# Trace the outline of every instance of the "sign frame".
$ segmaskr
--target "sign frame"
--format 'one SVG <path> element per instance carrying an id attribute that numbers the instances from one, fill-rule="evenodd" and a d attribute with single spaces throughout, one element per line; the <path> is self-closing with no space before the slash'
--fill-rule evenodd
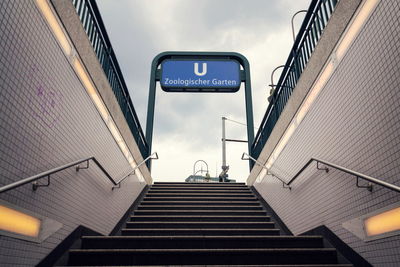
<path id="1" fill-rule="evenodd" d="M 179 59 L 166 59 L 161 62 L 161 73 L 160 84 L 163 91 L 168 92 L 177 92 L 200 93 L 234 93 L 240 90 L 241 82 L 241 74 L 240 63 L 235 59 L 215 59 L 217 58 L 204 60 L 205 59 L 187 58 L 183 58 Z M 235 81 L 238 84 L 235 86 L 198 86 L 200 87 L 194 86 L 187 86 L 173 85 L 169 86 L 163 84 L 164 72 L 164 63 L 169 62 L 183 62 L 185 61 L 189 61 L 193 62 L 197 61 L 201 63 L 224 62 L 232 62 L 237 64 L 237 75 Z M 209 81 L 214 77 L 212 77 L 207 80 L 201 78 L 202 76 L 197 77 L 193 76 L 193 78 L 197 78 L 205 81 Z"/>
<path id="2" fill-rule="evenodd" d="M 197 52 L 169 51 L 158 54 L 153 60 L 151 67 L 149 90 L 148 104 L 146 124 L 146 140 L 149 146 L 149 154 L 152 150 L 152 142 L 154 117 L 156 90 L 157 81 L 160 81 L 161 77 L 161 71 L 160 66 L 161 62 L 167 59 L 185 59 L 203 60 L 224 59 L 231 60 L 233 59 L 238 61 L 243 69 L 240 70 L 240 81 L 244 82 L 245 92 L 246 119 L 247 123 L 248 152 L 250 153 L 254 138 L 254 127 L 252 103 L 250 72 L 250 67 L 247 58 L 240 54 L 235 52 Z M 151 169 L 151 162 L 148 160 L 147 165 L 150 171 Z M 249 162 L 250 171 L 254 164 L 251 160 Z"/>

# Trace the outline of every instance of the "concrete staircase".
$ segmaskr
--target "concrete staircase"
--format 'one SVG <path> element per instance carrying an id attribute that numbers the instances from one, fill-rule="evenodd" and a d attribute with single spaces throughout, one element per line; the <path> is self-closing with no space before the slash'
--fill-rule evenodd
<path id="1" fill-rule="evenodd" d="M 285 266 L 335 266 L 346 267 L 352 265 L 337 264 L 337 253 L 334 248 L 323 248 L 323 239 L 319 236 L 290 236 L 280 235 L 280 230 L 276 228 L 270 217 L 258 199 L 246 185 L 239 183 L 155 183 L 147 193 L 122 230 L 120 236 L 83 236 L 82 241 L 82 248 L 70 250 L 69 259 L 69 266 L 169 266 L 173 265 L 188 266 Z"/>

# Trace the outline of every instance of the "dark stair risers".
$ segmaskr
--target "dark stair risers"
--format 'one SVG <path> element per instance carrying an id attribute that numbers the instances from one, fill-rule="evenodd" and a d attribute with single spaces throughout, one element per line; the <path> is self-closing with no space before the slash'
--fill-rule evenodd
<path id="1" fill-rule="evenodd" d="M 266 215 L 266 212 L 261 210 L 254 210 L 256 211 L 250 210 L 137 210 L 133 213 L 136 215 L 246 215 L 250 216 L 255 215 Z"/>
<path id="2" fill-rule="evenodd" d="M 238 249 L 228 248 L 230 249 L 84 249 L 86 250 L 78 249 L 70 251 L 70 265 L 123 265 L 155 265 L 160 264 L 167 265 L 204 264 L 285 264 L 296 264 L 301 263 L 312 264 L 331 263 L 336 261 L 336 250 L 327 248 L 314 249 L 304 248 L 301 249 L 297 248 L 273 249 L 264 248 Z"/>
<path id="3" fill-rule="evenodd" d="M 147 192 L 150 193 L 196 193 L 194 194 L 203 193 L 222 194 L 251 194 L 251 192 L 249 189 L 245 190 L 239 189 L 241 190 L 216 189 L 211 190 L 209 189 L 177 189 L 173 190 L 163 189 L 162 190 L 158 189 L 151 189 Z"/>
<path id="4" fill-rule="evenodd" d="M 180 201 L 175 200 L 171 200 L 167 201 L 143 201 L 141 202 L 141 206 L 174 206 L 174 205 L 181 206 L 192 206 L 196 205 L 205 206 L 259 206 L 262 204 L 258 201 L 217 201 L 219 202 L 213 201 L 202 200 L 194 201 L 190 201 L 186 200 Z"/>
<path id="5" fill-rule="evenodd" d="M 206 222 L 258 222 L 269 221 L 272 219 L 268 216 L 239 216 L 217 215 L 193 215 L 189 216 L 177 215 L 136 215 L 131 217 L 130 221 L 142 221 L 165 222 L 174 222 L 183 221 Z"/>
<path id="6" fill-rule="evenodd" d="M 183 193 L 147 193 L 146 196 L 149 197 L 208 197 L 224 197 L 222 198 L 228 197 L 232 197 L 237 199 L 242 198 L 248 198 L 254 196 L 250 193 L 239 193 L 241 194 L 233 193 L 210 193 L 206 192 L 196 193 L 185 193 L 181 192 Z"/>
<path id="7" fill-rule="evenodd" d="M 294 248 L 298 247 L 307 248 L 323 248 L 323 239 L 318 236 L 297 237 L 289 236 L 103 236 L 99 237 L 95 236 L 82 237 L 82 248 L 87 249 L 103 249 L 108 248 L 112 249 L 125 248 L 135 249 L 144 248 L 172 248 L 177 249 L 216 248 Z"/>
<path id="8" fill-rule="evenodd" d="M 147 196 L 142 200 L 147 201 L 211 201 L 215 202 L 219 201 L 223 202 L 230 201 L 236 201 L 239 199 L 235 197 L 222 197 L 218 196 L 210 197 L 199 196 L 193 197 L 188 196 L 184 197 L 180 196 L 180 197 L 175 196 L 171 197 L 149 196 Z M 254 196 L 244 198 L 240 198 L 240 201 L 245 201 L 254 202 L 258 199 Z"/>
<path id="9" fill-rule="evenodd" d="M 273 229 L 269 228 L 265 229 L 248 229 L 226 228 L 179 228 L 181 229 L 173 228 L 147 228 L 135 229 L 125 228 L 121 231 L 123 236 L 145 236 L 147 235 L 160 236 L 187 235 L 185 236 L 207 235 L 212 236 L 229 235 L 233 236 L 246 235 L 251 235 L 255 236 L 264 235 L 279 235 L 279 229 Z"/>
<path id="10" fill-rule="evenodd" d="M 173 187 L 157 186 L 154 186 L 150 187 L 150 190 L 180 190 L 184 191 L 188 190 L 205 191 L 212 191 L 216 190 L 218 191 L 222 190 L 239 191 L 249 191 L 251 190 L 247 187 L 233 187 L 209 186 L 206 187 L 202 186 L 179 186 Z"/>
<path id="11" fill-rule="evenodd" d="M 78 266 L 211 266 L 228 266 L 305 267 L 309 266 L 318 267 L 349 267 L 352 265 L 343 265 L 337 264 L 336 250 L 324 248 L 322 236 L 280 236 L 280 230 L 275 228 L 275 224 L 268 215 L 262 204 L 249 188 L 243 184 L 227 183 L 154 183 L 121 230 L 121 236 L 90 236 L 82 238 L 81 249 L 70 250 L 69 265 Z"/>
<path id="12" fill-rule="evenodd" d="M 231 186 L 242 187 L 246 187 L 245 183 L 198 183 L 176 182 L 154 182 L 154 185 L 152 186 L 161 186 L 159 185 L 168 186 L 194 186 L 192 185 L 199 186 L 218 186 L 222 187 Z"/>
<path id="13" fill-rule="evenodd" d="M 276 265 L 267 264 L 257 265 L 230 265 L 232 264 L 227 265 L 223 264 L 213 265 L 208 264 L 206 265 L 188 265 L 186 264 L 183 266 L 188 267 L 353 267 L 353 265 L 349 264 L 295 264 L 285 265 L 287 264 L 280 265 L 282 264 Z M 136 266 L 157 267 L 165 267 L 165 265 L 134 265 Z M 88 265 L 83 266 L 81 265 L 77 265 L 74 267 L 88 267 Z M 169 267 L 172 267 L 181 266 L 183 265 L 178 265 L 172 266 L 174 265 L 169 265 Z M 108 267 L 104 265 L 100 265 L 106 267 Z M 62 266 L 57 266 L 60 267 L 64 267 Z M 127 267 L 131 267 L 129 266 L 124 266 Z"/>
<path id="14" fill-rule="evenodd" d="M 275 226 L 273 222 L 129 222 L 125 225 L 127 229 L 153 228 L 174 228 L 187 229 L 191 228 L 200 229 L 220 228 L 239 229 L 245 228 L 258 229 L 273 229 Z"/>
<path id="15" fill-rule="evenodd" d="M 139 205 L 141 206 L 138 206 L 138 210 L 182 210 L 180 209 L 187 210 L 226 210 L 224 211 L 233 210 L 263 210 L 263 208 L 261 205 L 257 206 L 214 206 L 208 205 L 204 206 L 198 205 L 189 206 L 185 205 L 160 206 Z"/>

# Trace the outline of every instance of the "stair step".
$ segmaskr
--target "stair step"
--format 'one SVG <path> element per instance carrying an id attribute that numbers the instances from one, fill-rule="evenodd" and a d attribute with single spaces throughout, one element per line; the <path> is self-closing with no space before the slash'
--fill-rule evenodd
<path id="1" fill-rule="evenodd" d="M 280 231 L 271 220 L 259 199 L 254 194 L 244 183 L 179 183 L 157 182 L 152 185 L 123 228 L 120 236 L 84 236 L 81 240 L 81 249 L 70 249 L 69 262 L 70 266 L 173 266 L 233 266 L 308 267 L 349 267 L 353 265 L 337 264 L 337 254 L 335 249 L 324 248 L 323 238 L 319 236 L 280 236 Z"/>
<path id="2" fill-rule="evenodd" d="M 208 265 L 190 265 L 184 264 L 186 265 L 169 265 L 169 267 L 183 267 L 181 266 L 190 267 L 354 267 L 353 265 L 349 264 L 295 264 L 285 265 L 287 264 L 281 265 L 283 264 L 275 265 L 266 264 L 260 265 L 226 265 L 222 264 L 214 265 L 206 264 Z M 123 267 L 136 267 L 140 266 L 153 267 L 165 267 L 165 265 L 126 265 Z M 76 267 L 87 267 L 90 265 L 73 265 Z M 107 267 L 111 267 L 111 265 L 102 265 L 100 266 Z M 65 266 L 55 266 L 58 267 L 67 267 Z"/>
<path id="3" fill-rule="evenodd" d="M 146 193 L 180 193 L 199 193 L 203 194 L 204 193 L 209 194 L 207 193 L 219 194 L 223 193 L 224 194 L 228 194 L 226 193 L 233 194 L 251 194 L 251 191 L 247 189 L 248 190 L 231 190 L 225 189 L 211 190 L 207 189 L 208 190 L 189 189 L 191 190 L 183 189 L 168 190 L 162 189 L 164 190 L 155 189 L 151 189 Z"/>
<path id="4" fill-rule="evenodd" d="M 139 210 L 190 210 L 222 210 L 226 211 L 235 210 L 263 210 L 263 208 L 261 205 L 257 206 L 209 206 L 211 205 L 205 206 L 196 205 L 192 206 L 179 205 L 165 206 L 154 206 L 148 205 L 142 206 L 144 205 L 140 205 L 136 208 Z"/>
<path id="5" fill-rule="evenodd" d="M 146 197 L 181 197 L 179 196 L 186 197 L 235 197 L 236 199 L 241 198 L 248 198 L 253 196 L 253 194 L 249 193 L 243 193 L 239 194 L 235 193 L 148 193 L 147 192 Z"/>
<path id="6" fill-rule="evenodd" d="M 226 202 L 218 201 L 201 201 L 203 200 L 195 201 L 190 201 L 184 200 L 182 201 L 143 201 L 139 204 L 142 206 L 149 206 L 147 205 L 156 206 L 169 206 L 178 205 L 176 206 L 184 205 L 188 206 L 201 205 L 220 206 L 224 205 L 225 206 L 255 206 L 259 206 L 262 204 L 258 201 L 251 202 L 237 201 L 224 201 Z"/>
<path id="7" fill-rule="evenodd" d="M 217 186 L 206 186 L 208 187 L 202 186 L 173 186 L 175 187 L 169 186 L 154 186 L 154 185 L 150 187 L 150 190 L 212 190 L 232 190 L 237 191 L 246 190 L 250 190 L 249 187 L 231 187 L 223 186 L 225 187 Z"/>
<path id="8" fill-rule="evenodd" d="M 304 263 L 308 264 L 315 263 L 336 263 L 336 252 L 334 249 L 326 248 L 313 249 L 309 248 L 300 249 L 296 248 L 274 249 L 216 249 L 211 249 L 114 249 L 110 250 L 104 249 L 89 249 L 85 250 L 79 249 L 70 250 L 69 261 L 70 265 L 80 265 L 84 264 L 89 265 L 112 265 L 143 264 L 147 265 L 154 264 L 154 265 L 161 264 L 165 265 L 178 264 L 192 264 L 194 261 L 197 264 L 295 264 Z"/>
<path id="9" fill-rule="evenodd" d="M 234 236 L 243 235 L 250 235 L 254 236 L 265 235 L 269 235 L 274 236 L 279 235 L 279 229 L 247 229 L 225 228 L 206 229 L 202 228 L 188 228 L 184 229 L 180 228 L 179 229 L 169 228 L 151 228 L 131 229 L 125 228 L 121 230 L 122 236 L 146 236 L 150 235 L 168 236 L 187 235 L 185 236 L 208 235 L 213 236 L 230 235 Z"/>
<path id="10" fill-rule="evenodd" d="M 292 264 L 288 265 L 284 264 L 276 265 L 265 264 L 261 265 L 221 265 L 222 264 L 214 265 L 209 265 L 211 264 L 203 265 L 190 265 L 184 264 L 186 265 L 169 265 L 169 267 L 183 267 L 181 266 L 190 267 L 354 267 L 353 265 L 349 264 Z M 130 265 L 126 265 L 123 267 L 136 267 L 140 266 L 153 267 L 165 267 L 165 265 Z M 88 267 L 88 265 L 73 265 L 76 267 Z M 100 266 L 106 267 L 110 267 L 111 265 L 102 265 Z M 55 266 L 58 267 L 67 267 L 65 266 Z"/>
<path id="11" fill-rule="evenodd" d="M 231 216 L 227 215 L 223 216 L 219 215 L 193 215 L 189 216 L 175 215 L 136 215 L 131 217 L 130 221 L 155 221 L 153 222 L 160 221 L 158 222 L 169 221 L 173 222 L 180 221 L 213 222 L 244 222 L 269 221 L 271 220 L 270 216 Z"/>
<path id="12" fill-rule="evenodd" d="M 204 201 L 225 201 L 238 200 L 238 198 L 234 197 L 217 197 L 219 196 L 213 197 L 201 197 L 203 196 L 189 197 L 185 196 L 177 197 L 153 196 L 145 196 L 143 200 L 146 201 L 171 201 L 178 200 L 182 201 L 186 200 L 191 201 L 199 201 L 197 200 Z M 240 198 L 240 201 L 246 201 L 251 202 L 258 201 L 258 199 L 254 196 L 250 196 L 252 197 L 246 197 Z"/>
<path id="13" fill-rule="evenodd" d="M 323 241 L 322 237 L 318 236 L 297 237 L 293 236 L 84 236 L 82 239 L 82 249 L 103 249 L 107 248 L 111 249 L 128 248 L 132 249 L 137 248 L 151 248 L 156 249 L 167 248 L 184 249 L 207 248 L 282 248 L 321 248 L 323 245 Z"/>
<path id="14" fill-rule="evenodd" d="M 260 210 L 232 210 L 228 211 L 224 210 L 135 210 L 133 215 L 266 215 L 266 211 Z"/>
<path id="15" fill-rule="evenodd" d="M 182 182 L 154 182 L 154 185 L 165 185 L 169 186 L 170 185 L 189 186 L 194 186 L 192 185 L 201 186 L 246 186 L 245 183 L 219 183 L 215 182 L 205 183 L 198 182 L 200 183 L 190 182 L 192 183 Z"/>
<path id="16" fill-rule="evenodd" d="M 244 229 L 248 228 L 257 229 L 273 229 L 275 225 L 273 222 L 152 222 L 146 221 L 148 222 L 127 222 L 125 227 L 130 229 L 153 228 L 172 228 L 176 229 L 179 228 L 184 229 L 191 228 L 202 229 L 217 228 L 221 228 L 225 227 L 233 229 Z"/>

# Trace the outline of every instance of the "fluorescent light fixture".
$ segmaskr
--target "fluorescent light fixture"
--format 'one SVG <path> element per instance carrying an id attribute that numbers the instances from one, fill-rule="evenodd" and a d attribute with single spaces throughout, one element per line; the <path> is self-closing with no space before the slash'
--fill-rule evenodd
<path id="1" fill-rule="evenodd" d="M 383 234 L 400 230 L 400 207 L 395 208 L 378 214 L 365 219 L 364 221 L 365 231 L 369 237 Z"/>
<path id="2" fill-rule="evenodd" d="M 261 172 L 259 174 L 256 179 L 256 182 L 259 183 L 261 182 L 267 173 L 267 170 L 264 168 L 262 168 Z"/>
<path id="3" fill-rule="evenodd" d="M 96 107 L 120 149 L 123 154 L 132 168 L 135 168 L 137 165 L 130 151 L 118 129 L 111 116 L 106 106 L 102 100 L 91 80 L 84 67 L 78 58 L 74 57 L 73 61 L 73 65 L 76 72 L 81 81 Z M 136 175 L 141 182 L 144 181 L 143 175 L 138 168 L 135 172 Z"/>
<path id="4" fill-rule="evenodd" d="M 17 234 L 30 237 L 38 238 L 40 233 L 41 225 L 41 220 L 32 216 L 17 210 L 7 207 L 3 205 L 0 205 L 0 230 Z"/>
<path id="5" fill-rule="evenodd" d="M 71 55 L 72 49 L 72 48 L 58 20 L 54 14 L 47 0 L 36 0 L 36 3 L 47 22 L 54 34 L 60 45 L 64 51 L 64 52 L 67 56 Z"/>
<path id="6" fill-rule="evenodd" d="M 326 66 L 316 82 L 309 93 L 308 94 L 305 100 L 302 104 L 295 117 L 295 121 L 298 126 L 308 112 L 312 104 L 315 100 L 326 83 L 328 81 L 334 70 L 334 66 L 331 60 Z"/>
<path id="7" fill-rule="evenodd" d="M 109 117 L 107 109 L 105 105 L 98 94 L 87 73 L 84 68 L 79 59 L 75 58 L 74 57 L 73 64 L 74 68 L 80 79 L 87 91 L 92 100 L 97 108 L 103 119 L 107 122 Z"/>
<path id="8" fill-rule="evenodd" d="M 287 144 L 289 140 L 308 112 L 313 103 L 330 78 L 338 64 L 341 60 L 367 20 L 376 7 L 380 0 L 366 0 L 353 19 L 349 24 L 346 31 L 336 47 L 329 60 L 309 92 L 280 140 L 268 159 L 265 164 L 266 168 L 270 169 Z M 262 170 L 256 179 L 258 180 L 261 174 L 265 177 Z"/>
<path id="9" fill-rule="evenodd" d="M 345 34 L 341 40 L 337 48 L 336 53 L 338 60 L 341 60 L 354 40 L 369 17 L 377 5 L 381 0 L 366 0 L 363 5 L 359 11 L 354 18 L 350 25 L 347 29 Z"/>
<path id="10" fill-rule="evenodd" d="M 49 0 L 36 0 L 37 5 L 53 32 L 64 52 L 67 56 L 71 56 L 72 64 L 78 76 L 106 124 L 125 157 L 133 168 L 137 166 L 135 161 L 112 118 L 109 113 L 107 108 L 97 91 L 90 77 L 78 57 L 72 55 L 73 48 L 57 17 L 54 13 L 48 1 Z M 136 172 L 138 177 L 143 180 L 143 177 L 139 169 Z"/>

